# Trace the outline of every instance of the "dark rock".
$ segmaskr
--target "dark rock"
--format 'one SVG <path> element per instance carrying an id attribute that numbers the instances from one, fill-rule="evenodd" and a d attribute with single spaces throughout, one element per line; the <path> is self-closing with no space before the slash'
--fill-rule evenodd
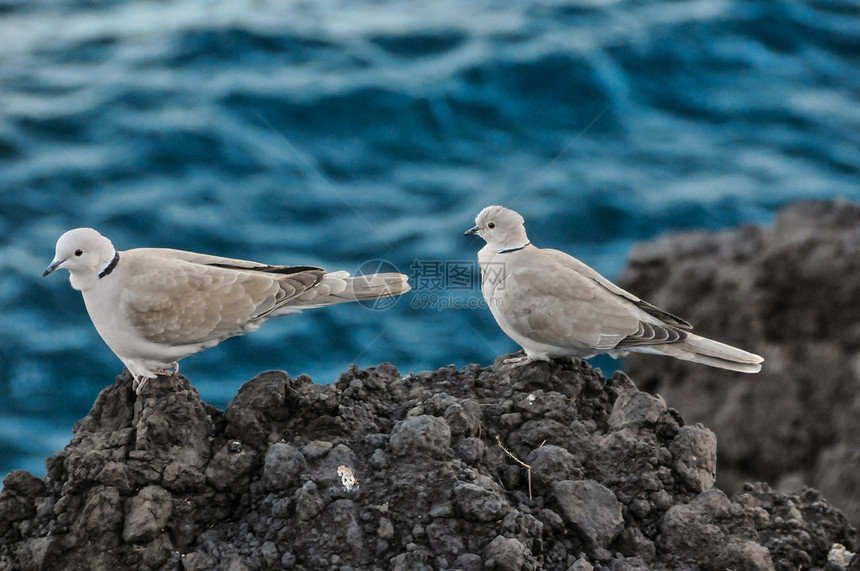
<path id="1" fill-rule="evenodd" d="M 133 450 L 129 452 L 130 484 L 136 487 L 144 486 L 150 480 L 163 475 L 166 467 L 174 463 L 173 472 L 168 472 L 168 478 L 180 473 L 176 471 L 180 466 L 186 474 L 201 474 L 211 457 L 210 440 L 214 430 L 213 420 L 207 407 L 200 401 L 199 394 L 183 376 L 163 377 L 147 382 L 138 400 L 134 402 L 132 424 L 134 431 Z M 100 469 L 111 458 L 107 446 L 126 445 L 125 438 L 117 442 L 109 434 L 98 462 Z M 187 478 L 177 484 L 179 488 L 202 483 L 203 478 L 191 476 L 191 483 Z"/>
<path id="2" fill-rule="evenodd" d="M 662 397 L 634 390 L 621 393 L 615 402 L 609 418 L 609 425 L 611 429 L 616 430 L 626 428 L 654 425 L 667 410 L 666 404 Z"/>
<path id="3" fill-rule="evenodd" d="M 315 460 L 325 456 L 334 447 L 333 443 L 325 441 L 314 440 L 303 447 L 301 451 L 304 457 L 310 460 Z"/>
<path id="4" fill-rule="evenodd" d="M 517 539 L 505 537 L 498 535 L 488 544 L 484 551 L 485 563 L 491 565 L 489 569 L 497 569 L 503 571 L 520 571 L 524 565 L 526 548 Z"/>
<path id="5" fill-rule="evenodd" d="M 622 531 L 617 540 L 616 545 L 619 551 L 628 558 L 635 557 L 644 563 L 643 564 L 652 562 L 656 554 L 656 547 L 653 541 L 644 536 L 641 530 L 636 527 L 626 527 Z"/>
<path id="6" fill-rule="evenodd" d="M 688 504 L 675 505 L 667 511 L 663 519 L 659 541 L 660 547 L 672 555 L 677 564 L 694 564 L 704 569 L 714 571 L 728 569 L 773 570 L 774 566 L 767 548 L 760 544 L 754 520 L 749 511 L 732 502 L 719 490 L 714 489 L 701 494 Z"/>
<path id="7" fill-rule="evenodd" d="M 544 495 L 550 491 L 554 483 L 560 481 L 578 479 L 582 477 L 583 471 L 574 456 L 564 448 L 553 445 L 548 445 L 534 449 L 527 457 L 526 463 L 530 465 L 533 490 L 537 495 Z"/>
<path id="8" fill-rule="evenodd" d="M 481 421 L 482 415 L 480 405 L 473 399 L 467 399 L 460 403 L 454 403 L 447 407 L 444 413 L 444 417 L 450 429 L 452 437 L 469 437 L 478 435 L 481 427 Z"/>
<path id="9" fill-rule="evenodd" d="M 310 462 L 306 473 L 321 487 L 341 491 L 349 491 L 360 488 L 356 456 L 352 449 L 344 444 L 339 444 L 331 449 L 325 454 L 317 457 L 314 461 Z M 350 476 L 356 482 L 350 483 Z"/>
<path id="10" fill-rule="evenodd" d="M 151 542 L 165 527 L 170 517 L 172 509 L 171 493 L 157 486 L 147 486 L 126 502 L 124 527 L 122 536 L 124 541 L 130 543 Z"/>
<path id="11" fill-rule="evenodd" d="M 239 484 L 255 465 L 257 454 L 253 449 L 244 446 L 238 441 L 231 441 L 226 443 L 217 451 L 205 470 L 205 476 L 210 484 L 218 490 L 223 491 Z"/>
<path id="12" fill-rule="evenodd" d="M 122 528 L 124 519 L 122 499 L 119 492 L 116 488 L 97 486 L 90 490 L 85 495 L 84 506 L 72 534 L 73 541 L 83 543 L 91 542 L 105 550 L 112 548 L 120 543 L 118 533 Z M 127 502 L 126 506 L 131 506 Z"/>
<path id="13" fill-rule="evenodd" d="M 228 434 L 237 440 L 246 442 L 258 450 L 265 448 L 268 442 L 270 420 L 281 419 L 285 415 L 286 384 L 289 380 L 285 372 L 279 371 L 268 371 L 259 375 L 241 387 L 238 394 L 228 406 L 224 417 L 228 422 Z"/>
<path id="14" fill-rule="evenodd" d="M 453 566 L 454 569 L 459 569 L 463 571 L 480 571 L 483 566 L 483 561 L 479 555 L 470 553 L 459 555 L 454 561 Z"/>
<path id="15" fill-rule="evenodd" d="M 745 485 L 743 491 L 734 497 L 733 501 L 743 506 L 754 518 L 761 544 L 767 547 L 777 568 L 796 567 L 801 564 L 806 568 L 816 567 L 817 562 L 825 560 L 834 544 L 853 545 L 848 551 L 857 551 L 853 534 L 846 517 L 823 499 L 817 490 L 806 489 L 796 494 L 779 494 L 765 484 Z"/>
<path id="16" fill-rule="evenodd" d="M 472 465 L 476 465 L 483 459 L 486 452 L 486 446 L 479 438 L 472 437 L 465 438 L 457 442 L 454 447 L 454 451 L 455 455 L 466 463 Z"/>
<path id="17" fill-rule="evenodd" d="M 184 376 L 158 377 L 136 399 L 127 373 L 101 392 L 90 414 L 78 423 L 71 443 L 48 461 L 48 476 L 42 480 L 24 472 L 11 473 L 0 493 L 0 571 L 42 569 L 260 570 L 286 568 L 297 570 L 458 569 L 477 571 L 489 568 L 526 570 L 711 568 L 711 560 L 732 568 L 766 568 L 768 551 L 776 569 L 823 569 L 834 542 L 855 550 L 854 533 L 843 516 L 813 490 L 789 496 L 753 485 L 731 500 L 698 494 L 714 471 L 708 429 L 685 426 L 681 416 L 650 395 L 642 394 L 623 373 L 605 379 L 581 361 L 564 359 L 519 368 L 470 366 L 401 376 L 392 365 L 345 371 L 334 385 L 315 385 L 306 377 L 291 379 L 281 372 L 264 373 L 246 383 L 224 413 L 203 404 Z M 712 549 L 693 548 L 716 540 Z"/>
<path id="18" fill-rule="evenodd" d="M 302 521 L 307 521 L 317 516 L 324 509 L 324 504 L 319 494 L 317 485 L 312 481 L 307 481 L 298 492 L 296 503 L 296 515 Z"/>
<path id="19" fill-rule="evenodd" d="M 618 284 L 644 299 L 693 323 L 698 333 L 742 347 L 766 357 L 761 373 L 748 376 L 655 356 L 631 355 L 625 359 L 625 368 L 648 392 L 659 392 L 670 406 L 679 409 L 691 423 L 702 423 L 714 431 L 720 444 L 716 485 L 732 494 L 740 490 L 744 482 L 762 480 L 791 493 L 806 485 L 818 488 L 860 526 L 860 438 L 860 400 L 844 396 L 860 394 L 857 358 L 860 347 L 860 304 L 856 303 L 860 285 L 860 206 L 843 201 L 796 203 L 781 211 L 770 228 L 746 227 L 713 234 L 701 232 L 670 236 L 636 246 Z"/>
<path id="20" fill-rule="evenodd" d="M 451 431 L 444 419 L 427 415 L 420 415 L 406 418 L 395 425 L 390 440 L 390 445 L 395 455 L 402 456 L 420 454 L 427 454 L 436 458 L 443 458 L 449 453 L 451 441 Z"/>
<path id="21" fill-rule="evenodd" d="M 24 497 L 33 497 L 38 496 L 44 493 L 46 489 L 45 481 L 23 470 L 14 470 L 7 475 L 3 482 L 3 491 L 13 496 Z"/>
<path id="22" fill-rule="evenodd" d="M 263 482 L 268 490 L 286 490 L 295 487 L 297 478 L 307 470 L 306 460 L 299 450 L 288 444 L 281 442 L 270 445 L 265 455 L 263 470 Z"/>
<path id="23" fill-rule="evenodd" d="M 43 493 L 46 486 L 42 480 L 23 470 L 15 470 L 6 476 L 3 482 L 3 488 L 0 492 L 0 532 L 5 533 L 9 525 L 14 522 L 31 518 L 36 514 L 34 499 Z"/>
<path id="24" fill-rule="evenodd" d="M 179 461 L 174 461 L 167 465 L 164 469 L 162 476 L 162 484 L 166 489 L 176 492 L 184 492 L 197 490 L 202 488 L 205 483 L 206 477 L 196 466 L 190 466 Z M 124 480 L 120 479 L 118 483 L 122 484 Z"/>
<path id="25" fill-rule="evenodd" d="M 845 567 L 846 571 L 860 571 L 860 557 L 855 553 L 853 553 L 848 563 L 847 567 Z M 832 565 L 830 567 L 832 570 Z M 837 569 L 833 571 L 838 571 Z"/>
<path id="26" fill-rule="evenodd" d="M 472 483 L 460 483 L 453 490 L 455 500 L 458 511 L 461 516 L 470 521 L 487 522 L 500 519 L 510 507 L 508 502 L 502 495 L 495 491 Z"/>
<path id="27" fill-rule="evenodd" d="M 440 553 L 448 555 L 457 556 L 463 552 L 465 548 L 463 540 L 460 536 L 460 527 L 456 521 L 447 519 L 439 519 L 428 525 L 425 531 L 429 545 L 433 553 Z"/>
<path id="28" fill-rule="evenodd" d="M 577 560 L 567 568 L 567 571 L 594 571 L 594 566 L 589 562 L 583 558 Z"/>
<path id="29" fill-rule="evenodd" d="M 119 462 L 113 461 L 109 461 L 104 464 L 96 479 L 99 483 L 116 488 L 127 493 L 130 489 L 127 466 Z M 172 464 L 165 468 L 165 474 L 169 474 L 169 468 L 172 466 L 184 467 L 182 464 Z"/>
<path id="30" fill-rule="evenodd" d="M 321 523 L 328 531 L 327 535 L 323 540 L 323 545 L 328 553 L 335 553 L 341 560 L 351 561 L 358 565 L 367 565 L 373 560 L 373 556 L 369 549 L 369 541 L 359 520 L 358 507 L 351 499 L 337 499 L 326 506 L 321 517 Z"/>
<path id="31" fill-rule="evenodd" d="M 622 507 L 611 490 L 592 480 L 564 480 L 552 485 L 552 494 L 565 520 L 585 539 L 592 550 L 602 547 L 607 547 L 623 529 Z"/>
<path id="32" fill-rule="evenodd" d="M 700 424 L 682 427 L 672 441 L 669 448 L 673 458 L 675 470 L 687 486 L 695 492 L 701 492 L 709 489 L 713 486 L 716 474 L 717 444 L 715 434 Z"/>

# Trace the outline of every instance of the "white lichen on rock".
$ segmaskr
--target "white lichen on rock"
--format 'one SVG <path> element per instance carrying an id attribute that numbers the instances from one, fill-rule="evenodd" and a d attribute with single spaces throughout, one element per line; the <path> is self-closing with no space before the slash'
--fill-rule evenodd
<path id="1" fill-rule="evenodd" d="M 847 550 L 844 545 L 838 543 L 834 543 L 827 557 L 827 561 L 843 568 L 847 567 L 853 558 L 855 554 Z"/>
<path id="2" fill-rule="evenodd" d="M 342 465 L 337 467 L 337 473 L 341 480 L 343 486 L 346 491 L 352 491 L 358 488 L 359 484 L 352 470 L 346 466 Z"/>

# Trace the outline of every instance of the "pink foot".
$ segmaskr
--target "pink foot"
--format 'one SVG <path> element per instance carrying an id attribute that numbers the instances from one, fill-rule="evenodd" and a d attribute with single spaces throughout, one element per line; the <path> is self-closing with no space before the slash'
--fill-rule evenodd
<path id="1" fill-rule="evenodd" d="M 172 369 L 159 369 L 155 371 L 155 375 L 162 375 L 167 376 L 175 374 L 178 374 L 179 370 L 179 366 L 178 362 L 172 362 Z"/>

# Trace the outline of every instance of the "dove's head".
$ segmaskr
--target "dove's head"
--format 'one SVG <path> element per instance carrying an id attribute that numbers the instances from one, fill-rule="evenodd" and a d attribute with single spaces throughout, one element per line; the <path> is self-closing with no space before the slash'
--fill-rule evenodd
<path id="1" fill-rule="evenodd" d="M 465 235 L 478 235 L 484 239 L 490 247 L 500 249 L 521 247 L 529 242 L 524 226 L 524 218 L 516 212 L 507 208 L 493 205 L 483 209 L 476 218 L 476 225 L 465 233 Z"/>
<path id="2" fill-rule="evenodd" d="M 58 240 L 54 259 L 44 272 L 44 277 L 60 268 L 67 269 L 71 273 L 70 280 L 74 289 L 82 289 L 87 282 L 92 282 L 113 263 L 114 258 L 117 254 L 110 240 L 100 234 L 92 228 L 77 228 L 64 233 Z"/>

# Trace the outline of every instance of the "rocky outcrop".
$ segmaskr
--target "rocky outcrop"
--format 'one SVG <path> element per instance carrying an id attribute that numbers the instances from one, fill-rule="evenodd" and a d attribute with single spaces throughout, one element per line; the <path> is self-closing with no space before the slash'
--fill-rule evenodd
<path id="1" fill-rule="evenodd" d="M 748 481 L 767 481 L 782 491 L 797 490 L 803 485 L 818 488 L 857 525 L 860 521 L 860 312 L 860 206 L 844 202 L 811 202 L 791 205 L 778 214 L 772 228 L 749 227 L 718 233 L 697 233 L 674 235 L 637 246 L 619 283 L 637 295 L 692 322 L 698 332 L 764 355 L 766 360 L 761 374 L 746 376 L 657 357 L 629 355 L 625 368 L 647 391 L 657 393 L 692 422 L 701 422 L 713 430 L 719 442 L 717 485 L 731 493 Z"/>
<path id="2" fill-rule="evenodd" d="M 522 570 L 655 569 L 824 569 L 834 542 L 853 550 L 855 537 L 844 516 L 812 489 L 792 495 L 778 494 L 763 485 L 749 486 L 731 497 L 713 487 L 717 453 L 713 432 L 701 425 L 688 425 L 662 398 L 643 393 L 622 373 L 607 379 L 579 360 L 562 360 L 512 369 L 506 366 L 451 368 L 403 376 L 389 363 L 365 370 L 350 369 L 331 385 L 315 385 L 304 375 L 292 380 L 283 372 L 265 372 L 245 384 L 224 412 L 206 405 L 184 377 L 158 377 L 136 397 L 127 373 L 102 392 L 89 415 L 75 426 L 72 442 L 50 460 L 44 480 L 19 470 L 7 476 L 0 496 L 0 570 L 61 569 L 243 570 L 262 569 Z"/>

